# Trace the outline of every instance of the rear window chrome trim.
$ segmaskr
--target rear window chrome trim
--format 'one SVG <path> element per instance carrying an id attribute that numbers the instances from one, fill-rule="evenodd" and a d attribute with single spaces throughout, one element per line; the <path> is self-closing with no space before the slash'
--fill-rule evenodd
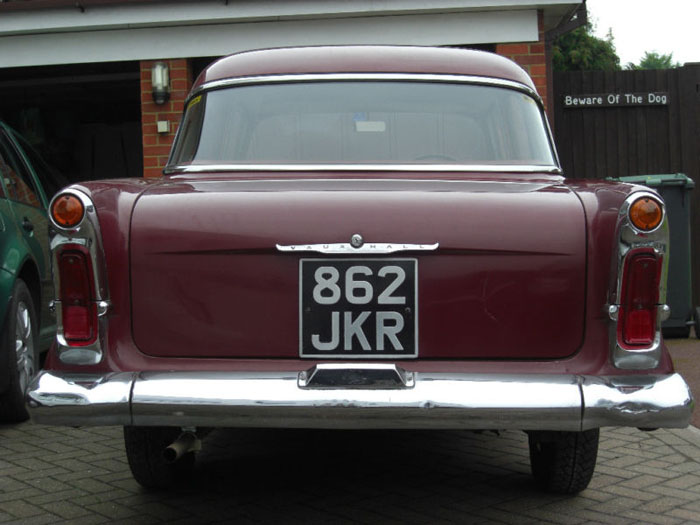
<path id="1" fill-rule="evenodd" d="M 314 73 L 312 74 L 290 74 L 268 75 L 229 78 L 207 82 L 194 89 L 190 94 L 185 104 L 191 99 L 204 92 L 228 87 L 254 84 L 279 83 L 358 81 L 403 81 L 426 82 L 461 83 L 508 88 L 522 92 L 532 97 L 543 108 L 543 101 L 537 92 L 525 84 L 515 81 L 500 78 L 471 75 L 439 74 L 411 73 Z"/>
<path id="2" fill-rule="evenodd" d="M 166 175 L 184 173 L 211 173 L 251 171 L 258 172 L 315 172 L 324 171 L 331 172 L 335 171 L 376 172 L 448 172 L 457 173 L 461 172 L 478 173 L 516 173 L 561 175 L 562 171 L 559 167 L 552 165 L 501 165 L 425 164 L 201 164 L 193 165 L 178 165 L 166 167 L 163 172 Z"/>

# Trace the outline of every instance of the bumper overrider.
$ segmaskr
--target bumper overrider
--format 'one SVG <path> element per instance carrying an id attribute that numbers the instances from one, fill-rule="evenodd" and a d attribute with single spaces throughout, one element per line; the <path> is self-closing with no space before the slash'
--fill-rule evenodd
<path id="1" fill-rule="evenodd" d="M 500 429 L 579 431 L 606 426 L 624 426 L 646 428 L 680 428 L 688 426 L 694 403 L 689 388 L 679 374 L 625 376 L 468 374 L 409 372 L 394 364 L 320 364 L 302 372 L 129 372 L 95 375 L 45 371 L 39 374 L 28 388 L 27 402 L 32 421 L 43 424 L 78 426 L 115 425 L 160 426 L 327 428 Z"/>

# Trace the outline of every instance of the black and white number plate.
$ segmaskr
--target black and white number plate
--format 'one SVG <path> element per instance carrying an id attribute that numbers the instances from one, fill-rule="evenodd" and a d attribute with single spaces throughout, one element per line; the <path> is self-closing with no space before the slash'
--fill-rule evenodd
<path id="1" fill-rule="evenodd" d="M 408 358 L 417 357 L 417 259 L 398 258 L 384 259 L 326 259 L 300 259 L 300 356 L 314 358 Z"/>

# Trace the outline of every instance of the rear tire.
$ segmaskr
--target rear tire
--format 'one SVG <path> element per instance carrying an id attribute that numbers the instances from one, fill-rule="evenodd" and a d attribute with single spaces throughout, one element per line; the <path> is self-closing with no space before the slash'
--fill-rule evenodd
<path id="1" fill-rule="evenodd" d="M 133 476 L 139 484 L 148 489 L 165 489 L 181 484 L 187 484 L 191 478 L 195 459 L 192 452 L 183 455 L 180 459 L 173 463 L 167 463 L 163 456 L 165 448 L 178 438 L 181 433 L 180 428 L 170 427 L 142 427 L 124 426 L 124 436 L 127 458 Z"/>
<path id="2" fill-rule="evenodd" d="M 695 337 L 699 339 L 700 339 L 700 307 L 695 307 L 694 325 L 695 333 Z"/>
<path id="3" fill-rule="evenodd" d="M 5 329 L 1 336 L 0 347 L 0 352 L 6 355 L 8 366 L 6 370 L 0 372 L 8 374 L 8 388 L 0 396 L 0 422 L 21 422 L 29 418 L 25 405 L 24 394 L 29 383 L 38 370 L 39 366 L 38 335 L 38 326 L 36 312 L 30 292 L 26 285 L 21 279 L 17 279 L 15 283 L 8 307 Z"/>
<path id="4" fill-rule="evenodd" d="M 534 432 L 529 434 L 529 443 L 531 467 L 534 478 L 540 487 L 549 492 L 564 494 L 575 494 L 583 490 L 588 486 L 593 474 L 597 457 L 599 438 L 599 429 L 594 429 L 582 432 Z"/>

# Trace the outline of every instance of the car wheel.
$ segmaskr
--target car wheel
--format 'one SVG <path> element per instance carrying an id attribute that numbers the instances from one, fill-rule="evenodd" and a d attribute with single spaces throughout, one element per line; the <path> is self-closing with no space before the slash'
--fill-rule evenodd
<path id="1" fill-rule="evenodd" d="M 593 429 L 582 432 L 534 432 L 529 434 L 529 442 L 531 469 L 536 482 L 546 491 L 562 494 L 575 494 L 585 489 L 588 485 L 594 472 L 597 455 L 599 439 L 599 429 Z"/>
<path id="2" fill-rule="evenodd" d="M 694 325 L 695 333 L 696 338 L 700 339 L 700 307 L 695 307 Z"/>
<path id="3" fill-rule="evenodd" d="M 172 487 L 178 484 L 186 484 L 191 477 L 195 460 L 193 452 L 186 453 L 180 459 L 172 463 L 165 460 L 164 453 L 165 449 L 176 440 L 182 432 L 179 428 L 171 427 L 144 427 L 124 426 L 124 438 L 127 458 L 133 476 L 138 483 L 148 489 L 163 489 Z"/>
<path id="4" fill-rule="evenodd" d="M 0 420 L 6 422 L 20 422 L 28 418 L 24 400 L 24 393 L 30 381 L 37 371 L 39 362 L 38 345 L 38 327 L 34 305 L 30 292 L 23 280 L 17 279 L 10 299 L 4 332 L 0 344 L 0 352 L 6 353 L 8 365 L 6 372 L 9 376 L 8 389 L 0 395 Z"/>

